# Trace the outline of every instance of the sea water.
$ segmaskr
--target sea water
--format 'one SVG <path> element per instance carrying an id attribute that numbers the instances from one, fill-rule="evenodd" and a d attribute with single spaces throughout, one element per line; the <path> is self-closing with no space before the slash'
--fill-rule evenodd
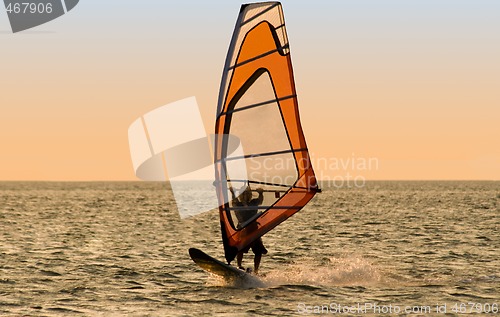
<path id="1" fill-rule="evenodd" d="M 185 220 L 180 220 L 173 197 L 166 184 L 134 182 L 72 183 L 44 182 L 2 182 L 0 186 L 0 316 L 189 316 L 318 315 L 371 316 L 388 314 L 414 316 L 498 313 L 500 302 L 500 182 L 367 182 L 364 187 L 325 188 L 301 211 L 262 238 L 270 254 L 264 256 L 260 270 L 265 287 L 255 288 L 251 285 L 228 285 L 200 269 L 189 259 L 188 248 L 195 247 L 223 260 L 218 214 L 216 210 Z M 247 255 L 243 265 L 251 266 L 253 257 Z"/>

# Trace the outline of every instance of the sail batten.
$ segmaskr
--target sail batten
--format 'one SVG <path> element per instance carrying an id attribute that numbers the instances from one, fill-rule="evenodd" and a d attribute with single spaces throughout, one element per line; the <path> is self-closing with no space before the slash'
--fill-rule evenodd
<path id="1" fill-rule="evenodd" d="M 263 209 L 265 210 L 270 208 L 279 209 L 299 209 L 303 207 L 299 206 L 275 206 L 269 205 L 271 206 L 257 206 L 254 208 L 259 209 Z M 245 210 L 248 208 L 244 207 L 230 207 L 226 209 L 229 210 Z"/>
<path id="2" fill-rule="evenodd" d="M 290 185 L 273 183 L 250 180 L 236 179 L 231 179 L 231 182 L 234 183 L 246 183 L 259 185 L 263 185 L 275 187 L 279 187 L 290 188 Z M 308 190 L 310 190 L 309 188 L 297 186 L 294 185 L 293 188 Z M 280 190 L 276 190 L 274 191 L 278 191 Z"/>
<path id="3" fill-rule="evenodd" d="M 300 122 L 298 107 L 288 40 L 282 7 L 279 1 L 242 5 L 224 67 L 219 96 L 215 129 L 216 138 L 215 143 L 216 189 L 220 204 L 219 211 L 222 237 L 226 260 L 230 263 L 240 251 L 303 208 L 319 189 L 311 164 L 309 154 Z M 236 136 L 241 142 L 243 154 L 232 156 L 228 154 L 228 143 L 224 135 Z M 238 162 L 246 166 L 246 175 L 240 175 L 232 166 Z M 238 196 L 249 189 L 254 199 L 245 201 Z"/>
<path id="4" fill-rule="evenodd" d="M 250 59 L 245 60 L 229 67 L 228 70 L 232 70 L 236 68 L 265 57 L 271 54 L 278 52 L 280 52 L 288 48 L 290 46 L 287 44 L 285 45 L 280 47 L 276 49 L 271 50 L 254 57 Z"/>
<path id="5" fill-rule="evenodd" d="M 254 104 L 235 109 L 222 113 L 220 114 L 223 115 L 232 114 L 232 113 L 257 107 L 269 104 L 275 102 L 283 101 L 289 99 L 298 97 L 295 95 L 290 95 L 281 98 L 275 99 L 270 100 Z"/>
<path id="6" fill-rule="evenodd" d="M 307 148 L 304 148 L 300 149 L 293 149 L 277 151 L 264 153 L 255 153 L 241 156 L 229 157 L 223 160 L 226 161 L 237 160 L 249 158 L 255 158 L 265 156 L 270 156 L 279 154 L 292 153 L 302 151 L 307 151 Z"/>

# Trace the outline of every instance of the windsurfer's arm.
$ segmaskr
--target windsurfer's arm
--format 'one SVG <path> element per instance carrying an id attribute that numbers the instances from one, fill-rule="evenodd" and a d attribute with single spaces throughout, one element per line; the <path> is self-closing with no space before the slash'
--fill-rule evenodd
<path id="1" fill-rule="evenodd" d="M 238 206 L 239 202 L 238 197 L 237 199 L 234 193 L 234 191 L 232 187 L 229 187 L 229 192 L 230 190 L 232 198 L 231 201 L 233 207 L 234 207 Z"/>
<path id="2" fill-rule="evenodd" d="M 229 191 L 230 191 L 232 196 L 232 200 L 235 200 L 236 198 L 234 193 L 234 189 L 231 187 L 229 187 Z"/>
<path id="3" fill-rule="evenodd" d="M 259 195 L 258 198 L 258 205 L 262 205 L 264 199 L 263 190 L 262 188 L 257 188 L 256 190 Z"/>

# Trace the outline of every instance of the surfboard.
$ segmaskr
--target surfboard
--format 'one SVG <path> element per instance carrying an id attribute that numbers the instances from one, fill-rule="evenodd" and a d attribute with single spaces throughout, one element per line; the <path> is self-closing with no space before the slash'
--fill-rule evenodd
<path id="1" fill-rule="evenodd" d="M 190 256 L 195 263 L 203 269 L 208 272 L 223 278 L 225 282 L 233 285 L 234 286 L 248 288 L 261 287 L 265 287 L 265 284 L 256 276 L 222 262 L 210 256 L 198 249 L 194 248 L 190 248 L 189 251 Z"/>
<path id="2" fill-rule="evenodd" d="M 243 279 L 247 276 L 252 276 L 244 271 L 222 262 L 208 255 L 202 251 L 198 249 L 194 248 L 190 248 L 189 251 L 190 256 L 195 263 L 203 269 L 208 272 L 222 277 L 227 280 Z"/>

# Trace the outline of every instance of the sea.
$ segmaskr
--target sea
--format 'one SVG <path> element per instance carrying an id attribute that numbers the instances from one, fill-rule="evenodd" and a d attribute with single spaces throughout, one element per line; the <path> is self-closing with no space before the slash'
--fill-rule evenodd
<path id="1" fill-rule="evenodd" d="M 450 181 L 371 181 L 362 186 L 344 187 L 326 186 L 306 207 L 263 237 L 269 253 L 263 257 L 258 283 L 234 284 L 225 282 L 200 269 L 189 257 L 188 248 L 196 247 L 219 259 L 224 258 L 220 232 L 218 211 L 214 210 L 182 221 L 168 184 L 152 182 L 0 182 L 0 316 L 315 316 L 319 315 L 354 316 L 431 316 L 500 315 L 500 182 Z M 244 265 L 251 266 L 253 257 L 249 253 L 244 260 Z"/>

